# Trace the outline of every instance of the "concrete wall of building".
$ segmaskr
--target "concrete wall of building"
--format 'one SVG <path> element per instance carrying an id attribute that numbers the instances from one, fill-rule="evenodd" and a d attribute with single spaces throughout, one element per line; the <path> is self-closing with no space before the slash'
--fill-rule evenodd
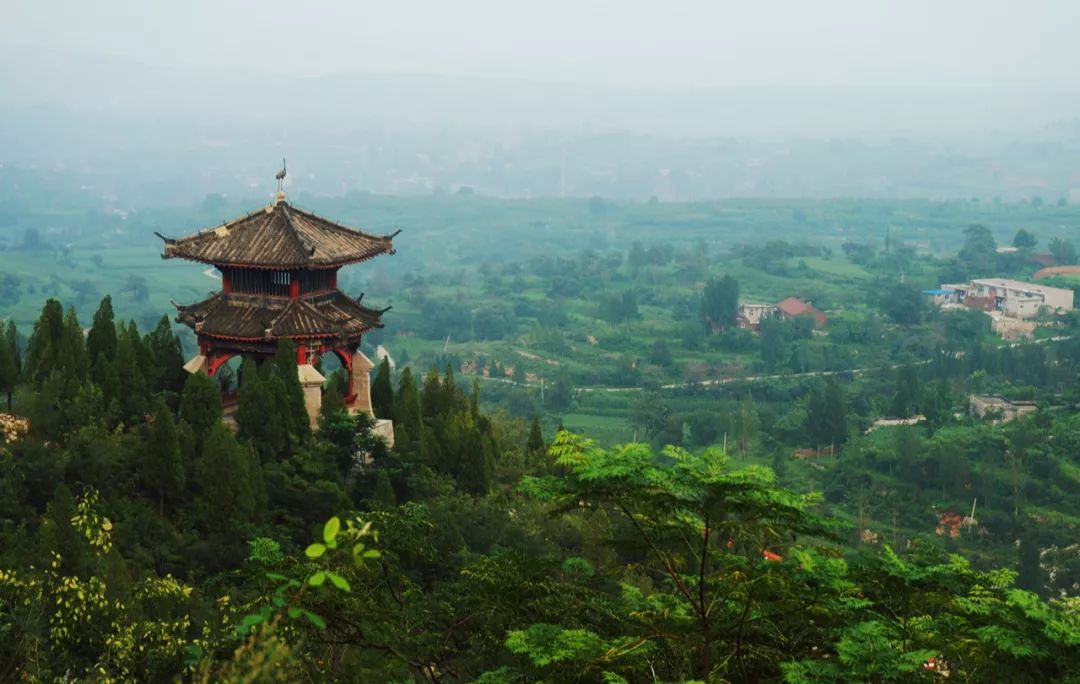
<path id="1" fill-rule="evenodd" d="M 356 397 L 350 408 L 354 410 L 362 410 L 374 415 L 372 408 L 370 392 L 370 372 L 374 365 L 372 361 L 364 354 L 358 350 L 352 358 L 353 391 Z"/>
<path id="2" fill-rule="evenodd" d="M 321 374 L 310 364 L 298 365 L 298 376 L 303 391 L 306 409 L 311 427 L 317 428 L 322 402 L 322 388 L 326 378 Z"/>

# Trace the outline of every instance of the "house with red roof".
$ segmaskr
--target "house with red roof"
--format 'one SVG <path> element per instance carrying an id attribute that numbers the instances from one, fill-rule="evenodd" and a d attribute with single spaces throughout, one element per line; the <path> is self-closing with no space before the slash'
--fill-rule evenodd
<path id="1" fill-rule="evenodd" d="M 809 316 L 813 318 L 816 327 L 824 326 L 827 322 L 827 316 L 811 304 L 793 297 L 789 297 L 777 303 L 775 308 L 780 315 L 785 318 L 790 319 L 802 316 Z"/>

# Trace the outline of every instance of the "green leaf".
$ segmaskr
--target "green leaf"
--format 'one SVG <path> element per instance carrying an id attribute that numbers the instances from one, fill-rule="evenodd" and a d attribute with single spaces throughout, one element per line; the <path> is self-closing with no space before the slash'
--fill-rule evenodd
<path id="1" fill-rule="evenodd" d="M 344 592 L 350 592 L 351 588 L 348 582 L 342 577 L 333 573 L 327 573 L 327 576 L 335 587 Z"/>
<path id="2" fill-rule="evenodd" d="M 308 581 L 308 584 L 315 587 L 320 586 L 324 583 L 327 577 L 327 573 L 323 571 L 320 571 L 311 576 Z"/>
<path id="3" fill-rule="evenodd" d="M 271 580 L 276 581 L 285 581 L 289 578 L 283 574 L 277 573 L 266 573 L 266 577 Z"/>
<path id="4" fill-rule="evenodd" d="M 319 616 L 309 611 L 302 611 L 305 618 L 315 627 L 320 630 L 324 630 L 326 626 L 325 621 Z"/>
<path id="5" fill-rule="evenodd" d="M 328 520 L 324 526 L 323 533 L 324 541 L 329 545 L 335 541 L 341 526 L 340 520 L 336 515 Z"/>
<path id="6" fill-rule="evenodd" d="M 295 619 L 299 617 L 303 611 L 297 607 L 292 607 L 288 609 L 287 614 L 290 619 Z"/>
<path id="7" fill-rule="evenodd" d="M 245 616 L 242 620 L 239 630 L 241 634 L 245 634 L 253 627 L 265 621 L 265 616 L 258 614 L 250 614 Z"/>
<path id="8" fill-rule="evenodd" d="M 325 545 L 318 543 L 312 543 L 305 551 L 306 556 L 313 559 L 318 558 L 325 554 L 327 548 Z"/>
<path id="9" fill-rule="evenodd" d="M 377 550 L 372 549 L 365 551 L 362 553 L 362 558 L 376 559 L 381 557 L 381 553 Z"/>

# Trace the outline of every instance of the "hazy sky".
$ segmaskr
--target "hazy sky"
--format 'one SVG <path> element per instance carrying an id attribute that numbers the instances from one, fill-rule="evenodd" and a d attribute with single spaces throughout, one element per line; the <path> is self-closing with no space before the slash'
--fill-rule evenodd
<path id="1" fill-rule="evenodd" d="M 1075 89 L 1080 66 L 1080 3 L 1075 0 L 748 0 L 620 0 L 425 0 L 174 0 L 3 0 L 0 42 L 125 56 L 155 65 L 227 68 L 312 75 L 344 72 L 411 73 L 522 78 L 528 80 L 651 86 L 703 86 L 740 84 L 956 86 L 1028 85 Z"/>

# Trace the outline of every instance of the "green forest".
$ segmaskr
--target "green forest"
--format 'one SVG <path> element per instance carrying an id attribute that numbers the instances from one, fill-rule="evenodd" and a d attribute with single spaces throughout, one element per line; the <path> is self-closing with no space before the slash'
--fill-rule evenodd
<path id="1" fill-rule="evenodd" d="M 390 352 L 371 375 L 374 416 L 393 420 L 393 447 L 375 434 L 372 416 L 345 411 L 343 375 L 328 362 L 321 416 L 310 426 L 291 344 L 266 363 L 230 365 L 218 379 L 183 371 L 195 339 L 173 321 L 168 301 L 192 302 L 219 286 L 197 265 L 159 261 L 161 241 L 251 210 L 255 202 L 208 195 L 200 204 L 124 214 L 24 176 L 19 193 L 1 203 L 0 449 L 0 681 L 392 682 L 1080 682 L 1080 314 L 1042 315 L 1032 337 L 1003 341 L 982 311 L 933 308 L 922 290 L 988 276 L 1029 280 L 1046 263 L 1075 264 L 1080 209 L 1063 203 L 748 200 L 692 203 L 490 199 L 467 191 L 414 199 L 355 194 L 300 200 L 322 214 L 382 235 L 402 228 L 397 255 L 343 270 L 341 288 L 387 310 L 386 327 L 366 335 L 364 350 Z M 826 318 L 767 316 L 755 332 L 738 326 L 739 303 L 774 304 L 788 298 L 811 302 Z M 1035 407 L 1014 421 L 972 411 L 972 395 L 994 395 Z M 236 409 L 225 416 L 221 391 L 236 391 Z M 1072 289 L 1080 282 L 1056 276 L 1039 282 Z"/>

